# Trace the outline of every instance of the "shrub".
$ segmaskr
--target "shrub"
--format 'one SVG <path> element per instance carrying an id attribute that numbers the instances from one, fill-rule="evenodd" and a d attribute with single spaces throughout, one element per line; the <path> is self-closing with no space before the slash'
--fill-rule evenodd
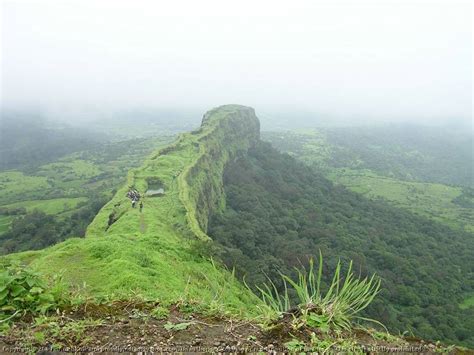
<path id="1" fill-rule="evenodd" d="M 49 287 L 46 281 L 41 278 L 39 274 L 29 269 L 16 264 L 0 265 L 3 271 L 0 271 L 0 324 L 4 323 L 17 316 L 21 316 L 28 313 L 33 314 L 43 314 L 50 310 L 57 308 L 63 301 L 63 289 L 60 283 L 56 282 L 52 287 Z"/>
<path id="2" fill-rule="evenodd" d="M 282 295 L 278 292 L 274 283 L 270 281 L 270 285 L 266 284 L 258 288 L 262 299 L 268 307 L 279 314 L 287 313 L 291 310 L 293 314 L 299 315 L 295 319 L 295 324 L 298 328 L 303 325 L 313 328 L 318 328 L 322 331 L 327 331 L 331 328 L 338 329 L 350 330 L 355 320 L 367 320 L 381 324 L 376 321 L 362 317 L 358 314 L 368 306 L 379 292 L 380 288 L 380 279 L 373 275 L 369 278 L 357 279 L 352 272 L 352 261 L 343 281 L 341 277 L 341 262 L 337 264 L 330 286 L 326 292 L 321 291 L 322 267 L 322 256 L 320 253 L 319 266 L 316 273 L 314 269 L 314 262 L 311 258 L 309 271 L 297 269 L 298 275 L 298 280 L 293 280 L 285 275 L 281 274 L 285 290 Z M 288 291 L 292 287 L 298 298 L 299 303 L 296 308 L 292 308 Z"/>
<path id="3" fill-rule="evenodd" d="M 150 314 L 152 317 L 158 320 L 166 319 L 169 315 L 169 310 L 166 308 L 162 306 L 158 306 L 152 310 Z"/>

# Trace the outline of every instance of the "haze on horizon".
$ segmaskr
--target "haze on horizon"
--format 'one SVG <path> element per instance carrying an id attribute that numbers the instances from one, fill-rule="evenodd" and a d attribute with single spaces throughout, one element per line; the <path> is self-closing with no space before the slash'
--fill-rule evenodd
<path id="1" fill-rule="evenodd" d="M 259 115 L 269 116 L 290 111 L 304 113 L 309 117 L 322 116 L 378 122 L 472 122 L 472 4 L 468 1 L 363 1 L 354 2 L 332 1 L 249 1 L 229 2 L 206 0 L 197 2 L 115 1 L 72 0 L 68 1 L 7 1 L 1 5 L 2 41 L 1 105 L 3 109 L 36 110 L 69 119 L 106 112 L 135 109 L 205 110 L 222 104 L 237 103 L 255 107 Z"/>

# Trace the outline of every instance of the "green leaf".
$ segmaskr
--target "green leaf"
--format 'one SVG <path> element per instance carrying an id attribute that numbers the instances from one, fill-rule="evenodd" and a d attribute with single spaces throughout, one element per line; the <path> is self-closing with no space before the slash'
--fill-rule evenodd
<path id="1" fill-rule="evenodd" d="M 165 329 L 168 330 L 172 330 L 174 328 L 174 324 L 168 321 L 164 326 Z"/>
<path id="2" fill-rule="evenodd" d="M 34 338 L 40 343 L 44 343 L 45 339 L 45 334 L 42 332 L 35 332 L 34 334 Z"/>
<path id="3" fill-rule="evenodd" d="M 164 326 L 165 329 L 168 330 L 177 330 L 175 331 L 183 330 L 187 329 L 187 328 L 194 323 L 190 322 L 186 322 L 174 324 L 168 321 Z"/>
<path id="4" fill-rule="evenodd" d="M 30 289 L 30 293 L 33 294 L 39 294 L 44 290 L 40 287 L 33 287 Z"/>
<path id="5" fill-rule="evenodd" d="M 0 275 L 0 289 L 6 288 L 9 283 L 13 280 L 13 277 L 10 276 L 8 272 L 1 272 Z"/>
<path id="6" fill-rule="evenodd" d="M 0 278 L 0 292 L 6 289 L 7 289 L 8 286 L 11 280 L 1 280 Z"/>
<path id="7" fill-rule="evenodd" d="M 42 306 L 37 307 L 37 309 L 36 310 L 42 314 L 45 314 L 53 305 L 54 304 L 47 303 L 45 304 L 40 305 Z"/>
<path id="8" fill-rule="evenodd" d="M 309 314 L 306 320 L 307 325 L 310 327 L 318 328 L 322 328 L 326 326 L 328 326 L 329 320 L 327 316 L 313 313 Z"/>
<path id="9" fill-rule="evenodd" d="M 33 303 L 35 301 L 35 297 L 30 294 L 27 294 L 24 298 L 25 301 L 29 303 Z"/>
<path id="10" fill-rule="evenodd" d="M 43 293 L 38 296 L 38 299 L 42 302 L 54 303 L 55 300 L 53 295 L 49 293 Z"/>
<path id="11" fill-rule="evenodd" d="M 15 284 L 11 286 L 11 294 L 14 298 L 27 290 L 22 286 Z"/>
<path id="12" fill-rule="evenodd" d="M 10 324 L 7 322 L 3 322 L 1 323 L 0 324 L 0 334 L 6 333 L 10 328 Z"/>
<path id="13" fill-rule="evenodd" d="M 30 277 L 32 276 L 26 278 L 26 282 L 30 288 L 31 287 L 38 285 L 37 284 L 37 279 L 33 278 L 34 277 Z"/>
<path id="14" fill-rule="evenodd" d="M 4 301 L 7 297 L 8 293 L 8 289 L 4 288 L 6 289 L 1 290 L 0 293 L 0 302 Z"/>
<path id="15" fill-rule="evenodd" d="M 188 322 L 184 323 L 179 323 L 174 326 L 175 330 L 184 330 L 188 328 L 192 323 L 193 322 Z"/>

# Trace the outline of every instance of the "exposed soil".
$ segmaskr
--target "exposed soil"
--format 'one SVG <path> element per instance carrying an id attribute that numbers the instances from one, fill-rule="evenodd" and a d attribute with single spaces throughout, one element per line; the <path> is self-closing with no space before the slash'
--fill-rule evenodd
<path id="1" fill-rule="evenodd" d="M 160 320 L 151 316 L 154 305 L 144 304 L 130 304 L 126 302 L 114 302 L 114 305 L 86 305 L 80 309 L 49 317 L 43 325 L 32 319 L 24 319 L 16 323 L 6 335 L 0 337 L 0 353 L 34 353 L 87 352 L 123 353 L 138 352 L 181 352 L 187 353 L 204 352 L 236 352 L 240 353 L 255 352 L 288 352 L 288 347 L 284 344 L 295 338 L 307 344 L 311 344 L 311 332 L 321 341 L 321 348 L 312 350 L 330 353 L 386 353 L 390 352 L 405 353 L 433 353 L 443 350 L 453 354 L 474 354 L 474 352 L 457 348 L 444 348 L 439 345 L 417 339 L 405 339 L 375 340 L 371 334 L 364 330 L 357 330 L 350 334 L 328 335 L 306 329 L 295 331 L 286 318 L 275 323 L 271 329 L 265 330 L 255 323 L 227 318 L 217 318 L 186 312 L 176 306 L 171 307 L 165 319 Z M 328 349 L 329 343 L 333 345 Z"/>

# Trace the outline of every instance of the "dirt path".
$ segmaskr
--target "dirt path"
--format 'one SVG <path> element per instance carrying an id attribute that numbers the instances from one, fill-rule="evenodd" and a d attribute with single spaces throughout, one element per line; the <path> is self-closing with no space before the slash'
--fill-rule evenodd
<path id="1" fill-rule="evenodd" d="M 265 330 L 256 323 L 228 318 L 219 318 L 200 315 L 193 312 L 183 312 L 176 306 L 156 312 L 156 305 L 117 303 L 106 305 L 87 305 L 75 311 L 38 318 L 34 321 L 17 322 L 6 335 L 0 337 L 0 353 L 14 353 L 37 352 L 43 350 L 42 354 L 60 351 L 65 352 L 184 352 L 239 352 L 243 353 L 254 352 L 278 353 L 282 352 L 317 351 L 321 353 L 382 353 L 393 352 L 409 354 L 434 353 L 442 350 L 446 353 L 459 354 L 474 354 L 472 351 L 455 348 L 443 348 L 439 345 L 417 339 L 384 339 L 376 338 L 367 331 L 357 330 L 351 333 L 335 335 L 319 333 L 317 329 L 307 330 L 293 330 L 289 324 L 280 322 Z M 290 348 L 299 342 L 303 342 L 303 348 Z"/>
<path id="2" fill-rule="evenodd" d="M 146 233 L 147 227 L 147 226 L 145 222 L 143 212 L 141 212 L 140 215 L 140 231 L 142 234 Z"/>

